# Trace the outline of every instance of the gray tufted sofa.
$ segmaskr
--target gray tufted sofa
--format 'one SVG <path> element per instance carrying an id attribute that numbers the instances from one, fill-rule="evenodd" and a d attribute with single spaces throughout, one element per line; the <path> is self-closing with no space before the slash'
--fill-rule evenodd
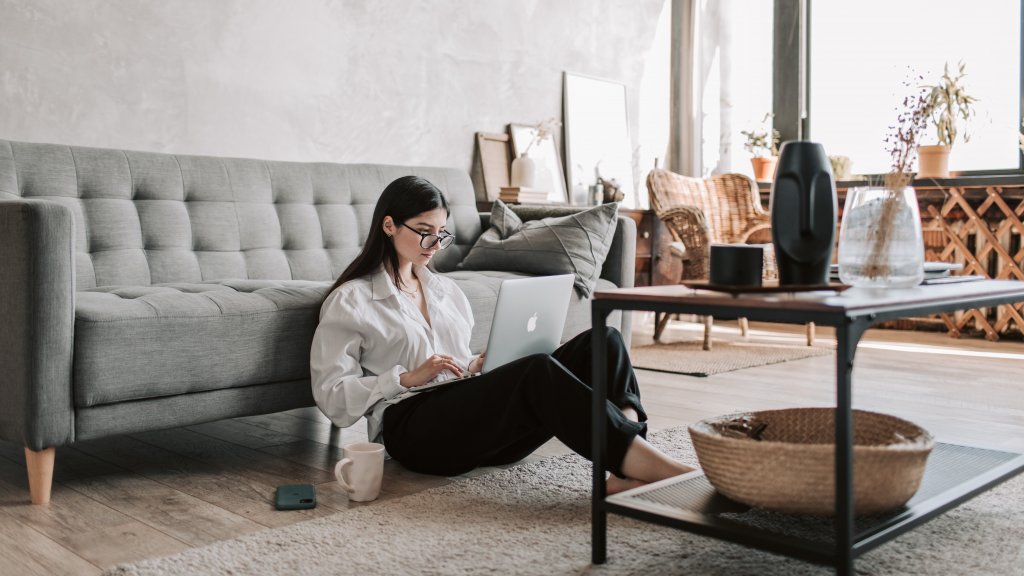
<path id="1" fill-rule="evenodd" d="M 333 281 L 360 250 L 378 195 L 391 180 L 408 173 L 425 177 L 444 190 L 452 206 L 449 227 L 456 235 L 456 244 L 435 256 L 435 267 L 455 280 L 468 296 L 478 320 L 471 345 L 478 351 L 485 343 L 499 283 L 514 273 L 456 271 L 456 266 L 487 224 L 487 215 L 478 213 L 469 174 L 454 169 L 360 164 L 298 163 L 176 155 L 16 142 L 0 140 L 0 405 L 0 439 L 24 445 L 33 503 L 48 502 L 56 447 L 81 440 L 311 406 L 308 355 L 320 301 Z M 621 216 L 598 288 L 633 285 L 635 224 Z M 568 338 L 590 325 L 588 302 L 574 300 L 564 336 Z M 610 318 L 628 336 L 629 318 Z M 523 213 L 526 219 L 547 215 L 545 210 Z"/>

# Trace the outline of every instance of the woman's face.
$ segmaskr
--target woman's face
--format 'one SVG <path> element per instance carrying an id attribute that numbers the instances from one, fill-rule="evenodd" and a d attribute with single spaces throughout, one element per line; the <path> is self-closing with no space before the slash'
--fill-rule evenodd
<path id="1" fill-rule="evenodd" d="M 440 243 L 435 243 L 429 248 L 423 248 L 421 244 L 423 240 L 422 233 L 433 235 L 443 235 L 447 218 L 446 212 L 442 207 L 415 215 L 403 223 L 394 221 L 390 216 L 384 218 L 384 232 L 392 237 L 400 263 L 410 262 L 415 265 L 425 266 L 440 248 Z"/>

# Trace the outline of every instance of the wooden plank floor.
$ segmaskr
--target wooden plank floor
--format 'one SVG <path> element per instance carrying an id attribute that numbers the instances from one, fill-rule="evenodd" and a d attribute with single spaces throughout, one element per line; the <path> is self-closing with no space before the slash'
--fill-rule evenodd
<path id="1" fill-rule="evenodd" d="M 308 408 L 282 413 L 228 420 L 189 427 L 89 441 L 58 449 L 52 503 L 44 507 L 29 506 L 22 446 L 0 442 L 0 565 L 4 574 L 98 574 L 118 563 L 171 553 L 256 531 L 332 514 L 363 504 L 350 504 L 333 482 L 333 465 L 341 456 L 341 446 L 366 439 L 365 424 L 338 431 L 315 408 Z M 1024 343 L 949 338 L 942 333 L 871 331 L 856 355 L 854 406 L 891 413 L 924 425 L 942 441 L 1024 451 Z M 700 378 L 645 371 L 638 373 L 654 431 L 733 411 L 795 406 L 827 406 L 833 402 L 834 357 L 825 356 Z M 451 479 L 414 474 L 388 461 L 382 499 L 395 498 L 447 483 Z M 319 504 L 315 510 L 279 512 L 271 504 L 275 485 L 300 482 L 316 484 Z M 803 328 L 752 323 L 753 339 L 801 344 Z M 700 325 L 672 322 L 664 339 L 700 338 Z M 647 315 L 634 332 L 634 344 L 650 341 L 651 319 Z M 555 440 L 529 458 L 537 459 L 567 451 Z M 719 338 L 736 334 L 736 323 L 716 322 L 715 333 Z M 831 333 L 819 328 L 819 340 L 828 341 Z"/>

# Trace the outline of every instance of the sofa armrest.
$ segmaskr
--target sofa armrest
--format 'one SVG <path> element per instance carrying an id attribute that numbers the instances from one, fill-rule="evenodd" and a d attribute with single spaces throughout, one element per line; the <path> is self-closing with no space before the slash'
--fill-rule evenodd
<path id="1" fill-rule="evenodd" d="M 71 443 L 74 438 L 72 371 L 74 316 L 74 222 L 71 208 L 57 203 L 36 199 L 0 200 L 0 364 L 3 368 L 0 374 L 0 437 L 35 450 Z"/>
<path id="2" fill-rule="evenodd" d="M 635 269 L 637 228 L 635 221 L 631 218 L 623 216 L 618 216 L 614 237 L 602 269 L 601 277 L 610 281 L 623 288 L 635 286 Z"/>

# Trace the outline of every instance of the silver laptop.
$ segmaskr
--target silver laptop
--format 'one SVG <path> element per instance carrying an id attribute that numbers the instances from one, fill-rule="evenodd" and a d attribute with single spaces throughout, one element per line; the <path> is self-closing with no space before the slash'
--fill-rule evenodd
<path id="1" fill-rule="evenodd" d="M 559 345 L 564 327 L 574 280 L 574 274 L 504 280 L 500 286 L 489 335 L 482 373 L 486 373 L 505 364 L 532 354 L 553 352 Z M 464 378 L 452 378 L 409 389 L 416 392 L 459 381 Z"/>

